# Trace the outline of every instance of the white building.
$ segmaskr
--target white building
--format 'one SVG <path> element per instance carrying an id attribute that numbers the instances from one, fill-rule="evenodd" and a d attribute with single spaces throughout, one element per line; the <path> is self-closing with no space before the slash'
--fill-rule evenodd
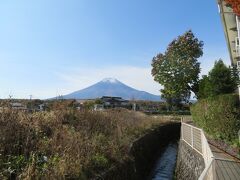
<path id="1" fill-rule="evenodd" d="M 217 0 L 222 22 L 224 29 L 225 37 L 226 39 L 229 52 L 232 66 L 237 66 L 238 70 L 240 70 L 240 5 L 239 0 Z M 238 90 L 239 96 L 240 94 L 240 87 L 239 85 Z"/>
<path id="2" fill-rule="evenodd" d="M 12 109 L 18 110 L 22 110 L 26 111 L 27 109 L 27 107 L 21 103 L 17 102 L 13 102 L 15 103 L 10 103 Z"/>

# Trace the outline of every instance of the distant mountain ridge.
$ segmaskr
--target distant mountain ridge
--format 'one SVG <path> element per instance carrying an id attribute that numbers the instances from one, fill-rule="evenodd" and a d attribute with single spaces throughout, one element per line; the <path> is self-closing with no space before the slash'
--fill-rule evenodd
<path id="1" fill-rule="evenodd" d="M 154 95 L 144 91 L 140 91 L 128 86 L 116 79 L 112 78 L 106 78 L 101 81 L 93 85 L 86 88 L 63 96 L 64 99 L 92 99 L 99 98 L 103 96 L 115 96 L 122 97 L 123 99 L 132 100 L 130 99 L 141 100 L 158 101 L 162 101 L 160 97 L 161 96 Z"/>

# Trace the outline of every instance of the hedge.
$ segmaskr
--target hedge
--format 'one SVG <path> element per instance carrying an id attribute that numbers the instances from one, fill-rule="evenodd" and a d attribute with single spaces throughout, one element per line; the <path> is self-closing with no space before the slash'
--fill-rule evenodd
<path id="1" fill-rule="evenodd" d="M 239 99 L 238 95 L 234 94 L 224 94 L 226 95 L 221 95 L 214 97 L 209 98 L 200 100 L 195 104 L 190 107 L 191 113 L 195 124 L 201 127 L 210 135 L 217 139 L 219 139 L 232 143 L 237 142 L 238 136 L 238 132 L 240 129 L 240 116 L 239 103 Z"/>
<path id="2" fill-rule="evenodd" d="M 143 113 L 150 115 L 191 115 L 190 111 L 156 111 L 152 112 L 150 111 L 146 111 Z"/>

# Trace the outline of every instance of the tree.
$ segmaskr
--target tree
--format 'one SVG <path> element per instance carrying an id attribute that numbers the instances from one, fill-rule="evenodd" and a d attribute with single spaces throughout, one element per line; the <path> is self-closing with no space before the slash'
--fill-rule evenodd
<path id="1" fill-rule="evenodd" d="M 211 83 L 213 87 L 212 91 L 213 95 L 231 93 L 235 91 L 237 87 L 237 83 L 235 81 L 233 75 L 232 77 L 231 69 L 226 66 L 221 59 L 220 60 L 215 62 L 215 64 L 213 68 L 209 73 L 209 78 Z"/>
<path id="2" fill-rule="evenodd" d="M 103 104 L 103 102 L 100 98 L 96 98 L 98 99 L 95 99 L 95 104 Z"/>
<path id="3" fill-rule="evenodd" d="M 204 86 L 204 88 L 199 88 L 200 94 L 199 98 L 205 98 L 218 95 L 223 94 L 233 93 L 237 88 L 239 81 L 238 71 L 237 71 L 236 67 L 227 67 L 221 59 L 217 61 L 216 61 L 213 68 L 209 73 L 207 79 L 208 77 L 208 81 L 207 84 L 205 79 L 204 81 L 204 77 L 200 82 L 200 86 Z M 202 97 L 201 94 L 204 94 Z"/>
<path id="4" fill-rule="evenodd" d="M 159 54 L 153 58 L 152 63 L 152 73 L 154 80 L 163 85 L 163 89 L 161 90 L 162 96 L 167 101 L 170 106 L 174 105 L 178 105 L 180 102 L 189 100 L 192 91 L 196 93 L 198 88 L 196 88 L 198 83 L 200 70 L 200 64 L 197 59 L 203 55 L 202 47 L 203 49 L 203 42 L 198 40 L 191 31 L 187 31 L 187 32 L 175 39 L 169 44 L 167 49 L 164 54 Z"/>
<path id="5" fill-rule="evenodd" d="M 208 76 L 206 75 L 205 74 L 199 82 L 199 90 L 197 94 L 196 94 L 198 99 L 202 99 L 207 98 L 211 93 L 212 95 L 212 89 L 213 89 L 210 81 Z"/>

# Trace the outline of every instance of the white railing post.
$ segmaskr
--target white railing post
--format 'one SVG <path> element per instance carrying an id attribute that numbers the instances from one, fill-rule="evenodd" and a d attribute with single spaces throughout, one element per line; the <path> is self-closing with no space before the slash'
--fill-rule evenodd
<path id="1" fill-rule="evenodd" d="M 185 138 L 183 136 L 183 123 L 181 123 L 181 139 Z"/>
<path id="2" fill-rule="evenodd" d="M 193 127 L 191 125 L 191 134 L 192 142 L 191 140 L 192 148 L 194 148 L 193 145 Z"/>

